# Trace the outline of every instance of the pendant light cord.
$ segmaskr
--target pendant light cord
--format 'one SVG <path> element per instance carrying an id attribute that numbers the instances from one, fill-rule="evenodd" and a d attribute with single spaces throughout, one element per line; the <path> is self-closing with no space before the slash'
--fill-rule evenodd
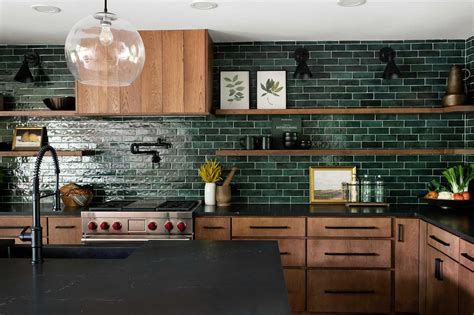
<path id="1" fill-rule="evenodd" d="M 107 0 L 104 0 L 104 12 L 107 13 L 108 12 L 107 5 Z"/>

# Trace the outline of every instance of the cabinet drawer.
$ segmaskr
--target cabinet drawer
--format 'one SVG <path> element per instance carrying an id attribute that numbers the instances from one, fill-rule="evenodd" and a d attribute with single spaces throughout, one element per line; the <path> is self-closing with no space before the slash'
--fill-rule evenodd
<path id="1" fill-rule="evenodd" d="M 273 218 L 243 217 L 232 218 L 232 237 L 251 237 L 255 236 L 276 237 L 283 236 L 292 237 L 305 236 L 305 218 Z"/>
<path id="2" fill-rule="evenodd" d="M 195 240 L 230 240 L 230 227 L 231 217 L 218 217 L 206 218 L 203 217 L 195 219 Z"/>
<path id="3" fill-rule="evenodd" d="M 360 268 L 391 268 L 391 240 L 344 240 L 340 239 L 326 240 L 316 239 L 318 240 L 307 240 L 308 267 L 313 267 Z"/>
<path id="4" fill-rule="evenodd" d="M 335 312 L 362 313 L 386 313 L 390 312 L 391 287 L 390 278 L 390 271 L 386 270 L 365 270 L 357 271 L 335 270 L 308 270 L 307 275 L 307 303 L 309 312 Z"/>
<path id="5" fill-rule="evenodd" d="M 306 295 L 305 291 L 306 283 L 305 270 L 301 269 L 284 269 L 284 276 L 286 285 L 288 292 L 288 296 L 290 305 L 293 312 L 298 312 L 305 311 L 305 303 Z"/>
<path id="6" fill-rule="evenodd" d="M 472 315 L 474 312 L 474 272 L 460 265 L 459 270 L 459 315 Z"/>
<path id="7" fill-rule="evenodd" d="M 459 238 L 456 236 L 448 232 L 429 224 L 427 230 L 427 243 L 453 259 L 459 262 Z"/>
<path id="8" fill-rule="evenodd" d="M 460 240 L 460 249 L 459 253 L 460 253 L 459 259 L 460 263 L 469 269 L 473 271 L 474 271 L 474 244 L 468 242 L 463 240 Z"/>
<path id="9" fill-rule="evenodd" d="M 48 230 L 49 244 L 80 244 L 82 235 L 81 218 L 77 217 L 49 217 L 48 220 Z"/>
<path id="10" fill-rule="evenodd" d="M 15 243 L 21 244 L 25 244 L 24 242 L 20 241 L 18 237 L 20 233 L 24 227 L 32 225 L 32 217 L 30 216 L 13 217 L 8 216 L 4 216 L 0 218 L 0 239 L 15 239 Z M 47 226 L 47 222 L 46 218 L 41 218 L 41 225 L 43 229 L 43 243 L 46 244 L 48 239 L 46 237 L 48 233 Z"/>
<path id="11" fill-rule="evenodd" d="M 308 236 L 323 237 L 392 237 L 392 223 L 391 218 L 308 218 Z"/>
<path id="12" fill-rule="evenodd" d="M 273 239 L 265 238 L 265 240 L 274 240 L 278 242 L 281 260 L 283 267 L 304 267 L 306 259 L 306 245 L 304 239 Z M 262 240 L 262 238 L 238 238 L 245 240 Z"/>

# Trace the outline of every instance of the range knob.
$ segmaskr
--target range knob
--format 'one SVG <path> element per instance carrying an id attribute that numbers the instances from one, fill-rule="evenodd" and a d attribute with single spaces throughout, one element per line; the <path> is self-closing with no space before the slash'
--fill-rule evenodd
<path id="1" fill-rule="evenodd" d="M 123 225 L 119 222 L 114 222 L 112 226 L 113 229 L 117 231 L 120 230 L 121 230 L 122 226 Z"/>
<path id="2" fill-rule="evenodd" d="M 109 228 L 109 224 L 106 222 L 102 222 L 100 225 L 101 230 L 108 230 Z"/>
<path id="3" fill-rule="evenodd" d="M 148 228 L 148 229 L 153 231 L 157 229 L 157 224 L 155 222 L 151 222 L 147 224 Z"/>
<path id="4" fill-rule="evenodd" d="M 169 233 L 173 228 L 173 226 L 172 222 L 168 221 L 164 224 L 165 231 L 166 229 Z"/>
<path id="5" fill-rule="evenodd" d="M 97 224 L 94 222 L 89 222 L 88 225 L 88 229 L 92 231 L 97 229 Z"/>
<path id="6" fill-rule="evenodd" d="M 181 232 L 184 232 L 186 229 L 186 224 L 184 222 L 180 221 L 177 225 L 177 227 L 176 225 L 177 229 Z"/>

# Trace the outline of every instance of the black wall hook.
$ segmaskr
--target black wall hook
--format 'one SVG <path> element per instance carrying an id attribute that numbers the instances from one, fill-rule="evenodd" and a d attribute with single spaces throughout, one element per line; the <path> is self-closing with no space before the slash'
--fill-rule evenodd
<path id="1" fill-rule="evenodd" d="M 156 143 L 135 143 L 131 144 L 131 153 L 134 154 L 147 154 L 152 155 L 152 161 L 153 165 L 158 163 L 158 168 L 162 159 L 159 155 L 159 151 L 155 149 L 156 150 L 141 150 L 140 147 L 146 147 L 150 148 L 157 147 L 163 147 L 167 149 L 171 148 L 171 143 L 167 142 L 160 138 L 158 138 Z"/>

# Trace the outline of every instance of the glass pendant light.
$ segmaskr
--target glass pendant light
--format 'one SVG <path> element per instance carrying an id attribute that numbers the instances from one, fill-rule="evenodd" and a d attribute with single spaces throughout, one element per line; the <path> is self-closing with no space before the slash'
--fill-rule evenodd
<path id="1" fill-rule="evenodd" d="M 143 68 L 145 60 L 145 51 L 142 39 L 139 34 L 130 23 L 107 11 L 107 0 L 104 0 L 104 11 L 86 17 L 77 22 L 70 31 L 66 39 L 65 52 L 68 67 L 76 79 L 84 84 L 99 86 L 128 86 L 139 76 Z"/>

